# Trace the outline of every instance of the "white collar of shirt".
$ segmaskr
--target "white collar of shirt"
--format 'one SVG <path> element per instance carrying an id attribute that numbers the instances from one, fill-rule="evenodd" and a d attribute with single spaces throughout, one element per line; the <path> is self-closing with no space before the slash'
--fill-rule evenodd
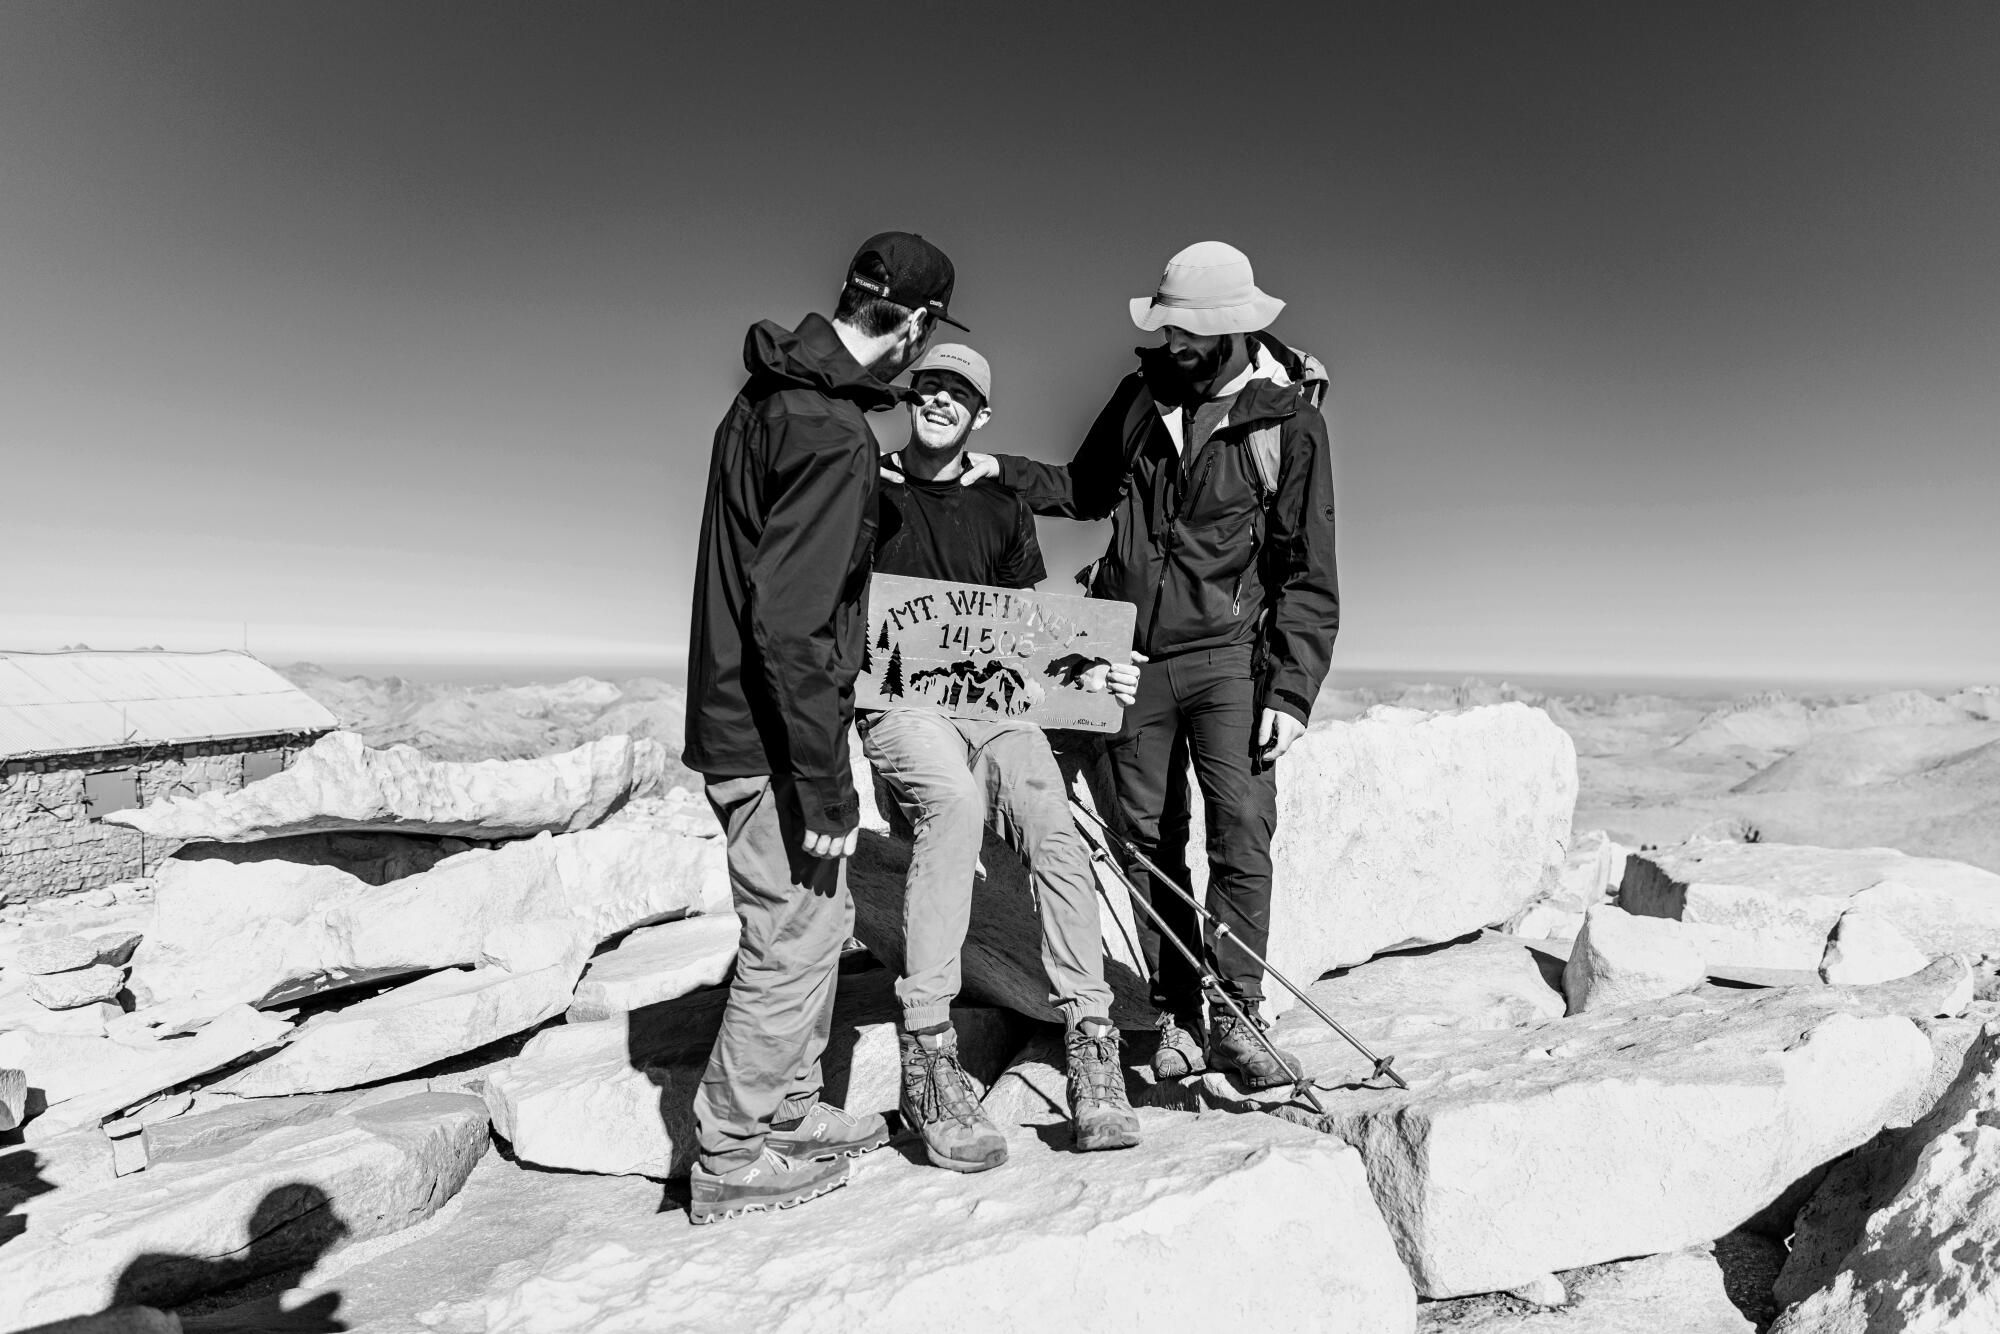
<path id="1" fill-rule="evenodd" d="M 1282 365 L 1254 341 L 1251 345 L 1251 359 L 1242 372 L 1214 394 L 1214 398 L 1224 398 L 1241 392 L 1252 380 L 1265 379 L 1282 386 L 1290 384 L 1291 380 Z M 1187 409 L 1167 406 L 1156 401 L 1155 405 L 1167 429 L 1177 454 L 1184 453 Z M 1218 425 L 1217 430 L 1228 423 L 1226 418 Z"/>

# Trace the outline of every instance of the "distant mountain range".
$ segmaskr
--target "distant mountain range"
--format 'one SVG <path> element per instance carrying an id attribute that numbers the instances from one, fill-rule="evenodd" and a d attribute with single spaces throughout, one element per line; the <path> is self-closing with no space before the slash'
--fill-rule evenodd
<path id="1" fill-rule="evenodd" d="M 1581 783 L 1575 828 L 1603 828 L 1627 844 L 1678 842 L 1697 828 L 1738 828 L 1772 841 L 1838 846 L 1887 845 L 1922 855 L 1954 857 L 2000 871 L 2000 689 L 1988 686 L 1938 696 L 1916 691 L 1797 696 L 1769 690 L 1745 694 L 1556 693 L 1468 679 L 1456 685 L 1406 684 L 1326 690 L 1314 710 L 1314 722 L 1352 719 L 1381 704 L 1436 711 L 1514 701 L 1543 708 L 1576 742 Z M 557 752 L 609 734 L 651 737 L 677 756 L 684 740 L 685 690 L 650 676 L 615 682 L 584 676 L 555 684 L 474 685 L 338 675 L 308 662 L 277 669 L 375 745 L 407 744 L 444 759 L 518 758 Z M 930 669 L 938 675 L 911 687 L 966 685 L 949 669 Z M 677 765 L 668 782 L 699 790 L 700 777 Z M 976 683 L 1004 706 L 1011 692 L 995 680 Z"/>
<path id="2" fill-rule="evenodd" d="M 310 662 L 277 667 L 278 671 L 375 746 L 408 744 L 436 758 L 455 760 L 532 757 L 566 750 L 602 736 L 620 734 L 655 739 L 677 757 L 683 745 L 686 704 L 685 690 L 656 678 L 642 677 L 615 683 L 586 676 L 562 682 L 504 686 L 415 681 L 402 677 L 338 676 Z M 668 781 L 699 791 L 700 778 L 677 764 Z"/>

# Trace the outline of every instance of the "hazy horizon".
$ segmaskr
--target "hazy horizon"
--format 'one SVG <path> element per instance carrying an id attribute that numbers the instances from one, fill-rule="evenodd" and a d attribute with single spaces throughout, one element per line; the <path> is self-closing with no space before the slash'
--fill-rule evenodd
<path id="1" fill-rule="evenodd" d="M 1362 670 L 1337 668 L 1329 675 L 1326 690 L 1377 688 L 1393 685 L 1458 685 L 1474 681 L 1553 694 L 1639 694 L 1737 696 L 1775 689 L 1797 696 L 1843 695 L 1913 689 L 1935 694 L 1999 684 L 2000 680 L 1786 678 L 1557 674 L 1496 669 L 1467 671 L 1429 668 Z M 563 683 L 583 676 L 616 683 L 646 678 L 685 687 L 685 665 L 678 661 L 651 664 L 446 662 L 428 661 L 343 662 L 308 660 L 272 661 L 280 670 L 313 666 L 337 677 L 402 678 L 416 682 L 472 686 L 507 686 Z"/>
<path id="2" fill-rule="evenodd" d="M 1968 682 L 2000 678 L 2000 526 L 1991 519 L 2000 484 L 2000 100 L 1990 95 L 2000 11 L 1986 6 L 1460 6 L 1233 9 L 1230 22 L 1285 38 L 1257 43 L 1248 96 L 1221 104 L 1174 79 L 1214 7 L 990 12 L 466 4 L 18 3 L 0 7 L 0 370 L 13 559 L 0 583 L 0 646 L 248 647 L 268 661 L 672 664 L 683 637 L 709 437 L 740 380 L 743 329 L 827 309 L 854 244 L 885 226 L 926 232 L 958 263 L 956 309 L 995 368 L 995 417 L 980 446 L 1064 459 L 1143 341 L 1124 311 L 1180 246 L 1210 236 L 1240 244 L 1287 308 L 1273 331 L 1332 366 L 1344 618 L 1333 679 L 1426 668 L 1439 676 Z M 1102 547 L 1101 527 L 1042 523 L 1051 588 Z M 884 40 L 918 24 L 925 61 L 883 62 Z"/>

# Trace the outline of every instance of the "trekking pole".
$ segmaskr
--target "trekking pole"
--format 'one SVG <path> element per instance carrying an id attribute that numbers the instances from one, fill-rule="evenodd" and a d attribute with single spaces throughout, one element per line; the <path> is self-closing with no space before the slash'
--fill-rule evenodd
<path id="1" fill-rule="evenodd" d="M 1150 873 L 1154 880 L 1168 888 L 1214 930 L 1218 943 L 1233 940 L 1237 948 L 1306 1006 L 1319 1019 L 1373 1064 L 1372 1080 L 1385 1077 L 1405 1091 L 1410 1085 L 1393 1067 L 1394 1056 L 1379 1056 L 1336 1020 L 1305 991 L 1250 948 L 1229 927 L 1205 907 L 1190 892 L 1096 814 L 1072 798 L 1071 809 L 1087 818 L 1103 836 Z M 1151 919 L 1187 953 L 1187 947 L 1165 927 L 1156 910 L 1135 891 L 1130 895 L 1134 903 L 1142 905 Z M 1317 1097 L 1310 1097 L 1316 1108 L 1319 1104 Z"/>
<path id="2" fill-rule="evenodd" d="M 1155 909 L 1136 892 L 1122 870 L 1097 840 L 1088 839 L 1092 860 L 1104 865 L 1126 886 L 1129 898 L 1148 915 L 1163 938 L 1168 939 L 1187 959 L 1197 974 L 1201 986 L 1208 994 L 1219 997 L 1241 1025 L 1253 1034 L 1280 1070 L 1290 1068 L 1282 1055 L 1260 1025 L 1251 1020 L 1236 1000 L 1221 988 L 1219 980 L 1172 930 Z M 1311 1080 L 1305 1077 L 1302 1071 L 1293 1081 L 1293 1098 L 1303 1096 L 1320 1116 L 1330 1115 L 1328 1110 L 1320 1100 Z"/>

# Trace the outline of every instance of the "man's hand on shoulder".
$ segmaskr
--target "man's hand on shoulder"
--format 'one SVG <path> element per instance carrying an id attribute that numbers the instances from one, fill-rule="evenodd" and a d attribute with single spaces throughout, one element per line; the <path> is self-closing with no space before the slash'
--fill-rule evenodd
<path id="1" fill-rule="evenodd" d="M 959 478 L 960 485 L 970 485 L 989 478 L 998 478 L 1000 471 L 999 461 L 995 456 L 967 451 L 962 457 L 963 470 Z M 905 482 L 908 478 L 895 454 L 882 455 L 878 468 L 879 475 L 883 480 L 897 484 Z"/>
<path id="2" fill-rule="evenodd" d="M 1274 708 L 1264 708 L 1262 712 L 1258 738 L 1258 756 L 1264 764 L 1275 764 L 1306 731 L 1306 726 L 1288 713 Z"/>

